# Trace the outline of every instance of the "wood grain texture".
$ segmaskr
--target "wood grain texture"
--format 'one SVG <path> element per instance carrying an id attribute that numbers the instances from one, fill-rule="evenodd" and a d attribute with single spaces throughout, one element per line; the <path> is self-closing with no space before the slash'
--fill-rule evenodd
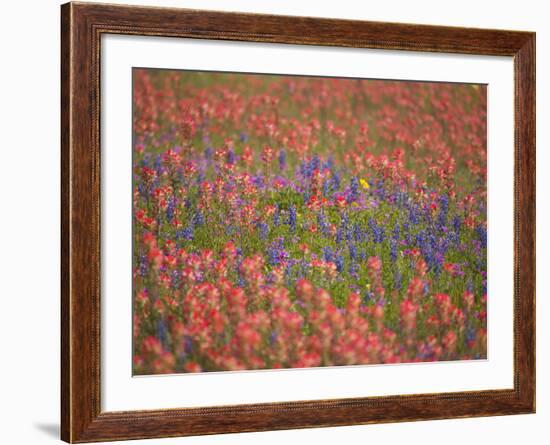
<path id="1" fill-rule="evenodd" d="M 61 7 L 61 171 L 61 332 L 61 437 L 68 442 L 82 442 L 285 429 L 447 418 L 533 413 L 535 407 L 535 34 L 526 32 L 457 28 L 327 19 L 95 4 L 68 3 Z M 515 69 L 515 152 L 514 389 L 504 390 L 331 400 L 150 411 L 101 412 L 100 389 L 100 129 L 100 38 L 103 33 L 163 36 L 280 43 L 513 56 Z"/>

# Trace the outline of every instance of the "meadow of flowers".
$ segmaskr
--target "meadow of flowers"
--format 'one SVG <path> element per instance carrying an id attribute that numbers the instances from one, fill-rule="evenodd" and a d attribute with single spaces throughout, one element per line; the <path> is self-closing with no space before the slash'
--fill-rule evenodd
<path id="1" fill-rule="evenodd" d="M 133 69 L 134 132 L 133 177 L 133 368 L 135 374 L 286 368 L 472 359 L 486 358 L 486 248 L 486 86 L 479 85 L 193 72 L 145 69 Z"/>

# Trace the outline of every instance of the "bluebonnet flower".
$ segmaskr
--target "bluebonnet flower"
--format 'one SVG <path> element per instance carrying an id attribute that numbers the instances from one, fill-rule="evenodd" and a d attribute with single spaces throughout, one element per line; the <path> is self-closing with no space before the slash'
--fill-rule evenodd
<path id="1" fill-rule="evenodd" d="M 154 168 L 156 171 L 158 176 L 160 176 L 162 172 L 162 160 L 160 155 L 157 155 L 154 162 Z"/>
<path id="2" fill-rule="evenodd" d="M 304 191 L 303 189 L 302 195 L 303 199 L 303 203 L 306 204 L 309 202 L 311 195 L 310 191 L 309 189 L 305 189 Z"/>
<path id="3" fill-rule="evenodd" d="M 475 229 L 483 248 L 486 248 L 487 246 L 487 229 L 480 225 Z"/>
<path id="4" fill-rule="evenodd" d="M 302 259 L 297 263 L 298 267 L 298 272 L 297 279 L 299 279 L 304 278 L 304 277 L 308 272 L 310 268 L 310 264 L 309 261 Z"/>
<path id="5" fill-rule="evenodd" d="M 243 288 L 246 286 L 246 282 L 243 276 L 239 270 L 237 268 L 237 285 L 242 288 Z"/>
<path id="6" fill-rule="evenodd" d="M 177 270 L 175 270 L 172 272 L 171 279 L 171 287 L 174 289 L 178 289 L 180 284 L 180 276 Z"/>
<path id="7" fill-rule="evenodd" d="M 334 262 L 334 253 L 331 247 L 329 246 L 325 246 L 322 248 L 322 252 L 323 260 L 327 262 Z"/>
<path id="8" fill-rule="evenodd" d="M 392 232 L 392 237 L 396 240 L 398 240 L 400 236 L 400 227 L 399 222 L 396 222 L 394 226 L 394 228 Z"/>
<path id="9" fill-rule="evenodd" d="M 357 248 L 355 244 L 349 244 L 348 247 L 350 260 L 355 261 L 358 257 Z"/>
<path id="10" fill-rule="evenodd" d="M 348 268 L 348 270 L 350 274 L 353 278 L 357 280 L 358 278 L 358 271 L 359 267 L 356 261 L 350 261 Z"/>
<path id="11" fill-rule="evenodd" d="M 431 230 L 421 230 L 416 236 L 416 243 L 420 250 L 430 270 L 434 270 L 437 276 L 440 272 L 444 262 L 445 253 L 448 247 L 448 241 L 443 240 L 440 244 L 437 238 Z"/>
<path id="12" fill-rule="evenodd" d="M 205 181 L 206 177 L 205 171 L 204 168 L 201 168 L 198 173 L 196 180 L 196 184 L 200 184 Z M 183 176 L 180 172 L 179 177 L 181 182 L 183 182 Z"/>
<path id="13" fill-rule="evenodd" d="M 449 203 L 449 198 L 447 194 L 443 194 L 439 197 L 439 201 L 440 211 L 446 214 L 448 213 Z"/>
<path id="14" fill-rule="evenodd" d="M 337 254 L 334 263 L 335 261 L 336 268 L 338 272 L 342 272 L 344 269 L 344 259 L 342 255 L 341 254 Z"/>
<path id="15" fill-rule="evenodd" d="M 330 194 L 331 184 L 329 180 L 325 179 L 323 182 L 323 196 L 326 197 Z"/>
<path id="16" fill-rule="evenodd" d="M 231 147 L 228 151 L 227 156 L 227 164 L 232 165 L 234 165 L 235 161 L 235 154 L 233 149 Z"/>
<path id="17" fill-rule="evenodd" d="M 258 175 L 254 175 L 251 179 L 252 179 L 252 183 L 258 188 L 264 188 L 266 184 L 263 176 Z"/>
<path id="18" fill-rule="evenodd" d="M 273 265 L 278 265 L 285 261 L 289 258 L 289 254 L 285 251 L 284 247 L 283 238 L 276 238 L 267 249 L 268 264 Z"/>
<path id="19" fill-rule="evenodd" d="M 341 245 L 343 241 L 344 237 L 344 232 L 341 226 L 337 229 L 336 236 L 336 243 L 339 245 Z"/>
<path id="20" fill-rule="evenodd" d="M 300 168 L 300 172 L 303 177 L 306 178 L 310 178 L 313 174 L 314 170 L 318 169 L 320 165 L 320 160 L 319 158 L 316 154 L 309 162 L 305 161 L 302 161 Z"/>
<path id="21" fill-rule="evenodd" d="M 289 209 L 289 213 L 288 224 L 290 227 L 291 231 L 296 231 L 297 218 L 296 207 L 292 205 Z"/>
<path id="22" fill-rule="evenodd" d="M 424 294 L 427 295 L 430 291 L 430 287 L 428 282 L 427 280 L 424 284 Z"/>
<path id="23" fill-rule="evenodd" d="M 139 270 L 138 272 L 141 277 L 144 277 L 147 273 L 149 269 L 149 265 L 148 262 L 147 257 L 144 253 L 139 256 Z"/>
<path id="24" fill-rule="evenodd" d="M 341 218 L 341 222 L 337 230 L 336 241 L 339 245 L 343 242 L 344 238 L 348 243 L 353 241 L 353 232 L 349 224 L 349 219 L 348 214 L 344 213 Z"/>
<path id="25" fill-rule="evenodd" d="M 410 240 L 410 224 L 406 221 L 402 223 L 401 229 L 401 233 L 404 234 L 405 238 L 405 239 L 407 242 L 407 244 L 411 244 L 408 239 L 409 238 Z"/>
<path id="26" fill-rule="evenodd" d="M 406 192 L 400 191 L 398 191 L 393 193 L 392 198 L 393 196 L 393 202 L 400 207 L 403 207 L 406 203 L 408 199 L 408 196 Z"/>
<path id="27" fill-rule="evenodd" d="M 369 228 L 372 233 L 373 242 L 376 243 L 381 243 L 384 241 L 385 237 L 385 230 L 382 226 L 377 224 L 374 220 L 373 218 L 370 218 L 368 223 L 369 227 Z"/>
<path id="28" fill-rule="evenodd" d="M 272 330 L 269 337 L 269 341 L 270 345 L 273 345 L 277 340 L 278 336 L 276 331 L 274 330 Z"/>
<path id="29" fill-rule="evenodd" d="M 279 167 L 281 171 L 285 170 L 286 168 L 286 152 L 284 148 L 282 148 L 279 152 L 278 163 L 279 161 Z"/>
<path id="30" fill-rule="evenodd" d="M 318 155 L 316 153 L 312 159 L 310 163 L 310 169 L 312 173 L 315 169 L 316 170 L 320 169 L 320 159 Z"/>
<path id="31" fill-rule="evenodd" d="M 402 288 L 402 275 L 397 267 L 394 272 L 394 289 L 399 290 Z"/>
<path id="32" fill-rule="evenodd" d="M 395 263 L 397 259 L 398 254 L 397 249 L 397 243 L 395 239 L 393 237 L 390 241 L 390 253 L 391 261 Z"/>
<path id="33" fill-rule="evenodd" d="M 443 254 L 439 252 L 438 251 L 435 255 L 434 260 L 435 258 L 435 263 L 433 268 L 436 275 L 438 277 L 441 272 L 442 268 L 445 259 Z"/>
<path id="34" fill-rule="evenodd" d="M 171 196 L 168 198 L 168 202 L 166 206 L 166 220 L 167 218 L 169 222 L 172 222 L 172 219 L 174 219 L 174 214 L 176 211 L 176 202 L 175 197 Z"/>
<path id="35" fill-rule="evenodd" d="M 200 210 L 197 209 L 194 214 L 193 219 L 193 224 L 196 226 L 202 226 L 204 223 L 204 217 Z"/>
<path id="36" fill-rule="evenodd" d="M 409 219 L 412 224 L 415 225 L 419 224 L 420 220 L 420 212 L 418 206 L 417 206 L 413 204 L 409 209 Z"/>
<path id="37" fill-rule="evenodd" d="M 257 227 L 260 233 L 260 237 L 263 241 L 264 240 L 268 237 L 269 227 L 265 222 L 258 222 Z"/>
<path id="38" fill-rule="evenodd" d="M 286 266 L 284 272 L 284 276 L 285 282 L 287 286 L 291 286 L 293 282 L 293 271 L 292 264 L 291 266 L 290 264 Z"/>
<path id="39" fill-rule="evenodd" d="M 223 185 L 223 189 L 227 192 L 232 192 L 236 187 L 235 182 L 232 180 L 234 179 L 229 179 L 225 181 Z"/>
<path id="40" fill-rule="evenodd" d="M 349 225 L 349 216 L 347 213 L 343 213 L 341 219 L 341 225 L 344 230 L 346 230 Z"/>
<path id="41" fill-rule="evenodd" d="M 440 207 L 437 219 L 436 226 L 437 224 L 437 229 L 440 231 L 444 230 L 445 227 L 447 223 L 448 211 L 448 204 L 449 200 L 447 195 L 441 195 L 439 201 Z"/>
<path id="42" fill-rule="evenodd" d="M 385 200 L 387 196 L 387 192 L 385 188 L 384 187 L 384 182 L 381 180 L 376 184 L 377 188 L 373 190 L 373 193 L 382 200 Z"/>
<path id="43" fill-rule="evenodd" d="M 166 325 L 164 319 L 159 319 L 157 322 L 157 337 L 163 346 L 166 347 L 167 343 L 167 334 L 168 336 Z"/>
<path id="44" fill-rule="evenodd" d="M 461 226 L 461 220 L 459 216 L 457 214 L 453 219 L 452 223 L 453 229 L 457 234 L 460 234 Z"/>
<path id="45" fill-rule="evenodd" d="M 194 231 L 193 226 L 189 225 L 187 228 L 180 230 L 179 229 L 176 233 L 176 238 L 178 241 L 183 239 L 186 240 L 193 240 L 194 238 Z"/>
<path id="46" fill-rule="evenodd" d="M 192 353 L 193 347 L 193 340 L 191 336 L 185 335 L 183 340 L 184 346 L 184 351 L 187 355 L 188 354 Z"/>
<path id="47" fill-rule="evenodd" d="M 349 243 L 353 242 L 354 232 L 352 228 L 348 225 L 347 226 L 345 232 L 345 237 L 347 242 Z"/>
<path id="48" fill-rule="evenodd" d="M 476 337 L 476 329 L 472 326 L 468 326 L 466 330 L 465 337 L 466 342 L 469 343 L 475 341 Z"/>
<path id="49" fill-rule="evenodd" d="M 307 161 L 303 160 L 302 160 L 300 164 L 299 171 L 301 176 L 303 177 L 307 177 L 308 171 L 308 165 Z"/>
<path id="50" fill-rule="evenodd" d="M 350 187 L 349 203 L 350 202 L 356 202 L 359 196 L 359 182 L 358 180 L 355 176 L 351 178 Z"/>
<path id="51" fill-rule="evenodd" d="M 374 301 L 374 294 L 373 292 L 369 290 L 365 290 L 363 293 L 363 300 L 365 304 L 369 304 L 370 302 Z"/>
<path id="52" fill-rule="evenodd" d="M 317 223 L 319 227 L 321 232 L 324 236 L 328 236 L 329 234 L 329 226 L 325 213 L 321 210 L 317 215 Z"/>
<path id="53" fill-rule="evenodd" d="M 340 189 L 341 181 L 340 173 L 338 171 L 334 171 L 332 174 L 332 190 L 336 192 L 337 191 Z"/>
<path id="54" fill-rule="evenodd" d="M 141 182 L 139 182 L 138 185 L 138 192 L 140 196 L 147 196 L 149 193 L 149 191 L 145 183 Z"/>
<path id="55" fill-rule="evenodd" d="M 352 230 L 353 234 L 353 239 L 357 242 L 363 242 L 366 238 L 364 230 L 361 228 L 360 224 L 356 223 L 353 226 Z"/>
<path id="56" fill-rule="evenodd" d="M 280 210 L 278 205 L 276 203 L 275 208 L 275 210 L 273 214 L 273 222 L 274 226 L 279 226 L 280 224 Z"/>
<path id="57" fill-rule="evenodd" d="M 329 169 L 332 174 L 335 166 L 334 162 L 334 158 L 332 154 L 331 154 L 326 161 L 323 167 Z"/>

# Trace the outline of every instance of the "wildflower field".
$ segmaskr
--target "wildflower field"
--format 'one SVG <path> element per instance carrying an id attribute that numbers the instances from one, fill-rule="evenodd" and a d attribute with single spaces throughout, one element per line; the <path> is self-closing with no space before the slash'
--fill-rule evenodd
<path id="1" fill-rule="evenodd" d="M 481 359 L 486 357 L 486 239 L 486 86 L 480 85 L 133 69 L 133 374 L 148 374 Z"/>

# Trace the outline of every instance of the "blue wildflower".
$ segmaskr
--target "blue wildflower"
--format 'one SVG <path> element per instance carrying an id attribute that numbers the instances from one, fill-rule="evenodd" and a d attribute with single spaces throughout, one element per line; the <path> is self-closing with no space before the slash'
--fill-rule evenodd
<path id="1" fill-rule="evenodd" d="M 337 254 L 334 263 L 335 261 L 336 268 L 338 272 L 342 272 L 344 269 L 344 259 L 342 255 L 341 254 Z"/>
<path id="2" fill-rule="evenodd" d="M 204 217 L 200 210 L 197 209 L 194 214 L 193 219 L 193 224 L 196 226 L 202 226 L 204 223 Z"/>
<path id="3" fill-rule="evenodd" d="M 325 246 L 322 248 L 322 252 L 323 260 L 326 262 L 334 262 L 334 253 L 331 247 L 329 246 Z"/>
<path id="4" fill-rule="evenodd" d="M 330 194 L 330 191 L 331 185 L 330 181 L 325 179 L 323 183 L 323 196 L 326 197 Z"/>
<path id="5" fill-rule="evenodd" d="M 147 257 L 144 253 L 139 256 L 139 272 L 138 272 L 141 277 L 145 277 L 148 272 L 149 268 Z"/>
<path id="6" fill-rule="evenodd" d="M 296 231 L 297 218 L 296 207 L 292 205 L 289 209 L 289 213 L 288 224 L 290 227 L 291 231 Z"/>
<path id="7" fill-rule="evenodd" d="M 286 152 L 284 148 L 282 148 L 279 152 L 278 161 L 280 170 L 282 171 L 286 169 Z"/>
<path id="8" fill-rule="evenodd" d="M 336 171 L 335 170 L 332 174 L 332 190 L 334 191 L 338 191 L 340 188 L 341 182 L 340 173 Z"/>
<path id="9" fill-rule="evenodd" d="M 179 240 L 183 239 L 188 240 L 193 240 L 194 238 L 194 230 L 192 226 L 191 225 L 186 228 L 178 231 L 176 233 L 176 239 Z"/>
<path id="10" fill-rule="evenodd" d="M 392 238 L 390 241 L 390 255 L 391 261 L 395 263 L 397 260 L 398 253 L 397 248 L 397 244 L 396 240 Z"/>
<path id="11" fill-rule="evenodd" d="M 264 240 L 265 239 L 268 237 L 269 227 L 265 222 L 259 222 L 257 225 L 257 227 L 260 233 L 260 238 Z"/>
<path id="12" fill-rule="evenodd" d="M 382 226 L 377 224 L 373 219 L 374 218 L 370 218 L 368 223 L 369 227 L 370 230 L 372 234 L 372 238 L 374 243 L 381 243 L 384 241 L 385 237 L 385 230 Z"/>
<path id="13" fill-rule="evenodd" d="M 394 272 L 394 289 L 399 290 L 402 288 L 402 275 L 397 267 Z"/>
<path id="14" fill-rule="evenodd" d="M 317 222 L 321 232 L 325 237 L 329 235 L 329 226 L 325 213 L 321 210 L 317 215 Z"/>
<path id="15" fill-rule="evenodd" d="M 279 226 L 280 224 L 280 210 L 278 205 L 276 203 L 275 208 L 276 206 L 273 216 L 273 222 L 274 226 Z"/>
<path id="16" fill-rule="evenodd" d="M 167 339 L 168 333 L 164 319 L 159 319 L 157 322 L 157 337 L 163 346 L 166 347 L 167 343 Z"/>
<path id="17" fill-rule="evenodd" d="M 278 265 L 285 261 L 289 258 L 289 254 L 285 251 L 284 247 L 283 238 L 276 238 L 270 245 L 267 249 L 267 253 L 268 261 L 270 265 Z"/>
<path id="18" fill-rule="evenodd" d="M 166 216 L 169 222 L 173 220 L 175 212 L 176 206 L 176 201 L 174 197 L 175 196 L 170 196 L 168 199 L 166 210 Z"/>
<path id="19" fill-rule="evenodd" d="M 351 178 L 350 188 L 349 201 L 350 202 L 356 202 L 359 196 L 359 183 L 358 179 L 355 176 Z"/>
<path id="20" fill-rule="evenodd" d="M 486 248 L 487 246 L 487 232 L 486 228 L 480 225 L 475 228 L 476 232 L 481 243 L 483 248 Z"/>
<path id="21" fill-rule="evenodd" d="M 227 164 L 232 165 L 234 165 L 235 161 L 235 154 L 233 149 L 231 147 L 228 151 L 227 156 Z"/>
<path id="22" fill-rule="evenodd" d="M 349 246 L 348 247 L 350 260 L 355 261 L 358 257 L 357 248 L 355 244 L 349 244 Z"/>

